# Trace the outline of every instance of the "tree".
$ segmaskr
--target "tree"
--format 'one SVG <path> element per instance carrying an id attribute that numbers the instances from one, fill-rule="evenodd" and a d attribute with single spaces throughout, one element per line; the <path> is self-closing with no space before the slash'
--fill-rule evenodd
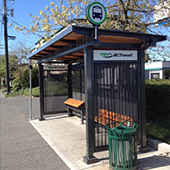
<path id="1" fill-rule="evenodd" d="M 152 60 L 148 53 L 146 53 L 145 56 L 145 62 L 147 62 L 152 61 Z"/>
<path id="2" fill-rule="evenodd" d="M 13 56 L 9 55 L 9 65 L 10 79 L 13 79 L 15 76 L 14 77 L 15 73 L 17 66 L 17 59 Z M 0 59 L 0 76 L 4 78 L 5 78 L 6 72 L 5 56 L 6 55 L 3 55 Z"/>
<path id="3" fill-rule="evenodd" d="M 10 47 L 10 52 L 9 52 L 11 57 L 12 57 L 13 59 L 14 57 L 17 62 L 17 64 L 13 62 L 10 64 L 12 68 L 13 66 L 15 69 L 16 74 L 20 74 L 26 66 L 27 67 L 28 67 L 28 63 L 27 56 L 30 52 L 30 47 L 27 46 L 25 42 L 19 41 L 18 42 L 14 44 L 14 45 Z"/>
<path id="4" fill-rule="evenodd" d="M 30 83 L 29 72 L 29 68 L 25 68 L 20 74 L 18 74 L 12 82 L 12 85 L 15 91 L 22 89 L 29 88 Z M 38 68 L 37 64 L 34 68 L 33 66 L 32 73 L 32 86 L 33 88 L 38 86 L 39 85 L 38 82 Z"/>
<path id="5" fill-rule="evenodd" d="M 161 34 L 163 33 L 157 24 L 161 21 L 154 21 L 153 16 L 154 12 L 164 10 L 169 10 L 170 15 L 170 0 L 165 1 L 163 0 L 114 0 L 110 1 L 106 0 L 100 0 L 101 3 L 104 4 L 107 10 L 107 20 L 101 26 L 101 28 L 116 29 L 126 31 L 140 32 L 149 33 L 157 33 Z M 56 32 L 56 28 L 60 28 L 64 26 L 65 27 L 72 23 L 77 23 L 81 25 L 86 25 L 90 23 L 86 20 L 85 12 L 88 4 L 92 2 L 89 0 L 56 0 L 57 3 L 51 2 L 49 6 L 47 5 L 44 11 L 41 10 L 39 16 L 33 16 L 31 13 L 30 15 L 32 18 L 32 24 L 28 30 L 26 27 L 20 27 L 16 26 L 15 29 L 22 32 L 26 31 L 28 33 L 32 32 L 44 37 L 49 38 L 52 33 Z M 170 22 L 164 24 L 162 27 L 169 31 Z M 161 8 L 154 8 L 158 4 Z M 159 44 L 160 48 L 161 50 L 161 44 Z M 168 46 L 169 48 L 170 44 L 169 42 Z"/>
<path id="6" fill-rule="evenodd" d="M 30 52 L 30 48 L 27 46 L 25 42 L 19 41 L 16 43 L 10 49 L 11 62 L 13 60 L 11 59 L 15 59 L 15 62 L 12 62 L 10 64 L 10 68 L 14 68 L 14 76 L 13 80 L 12 85 L 14 89 L 14 90 L 18 90 L 22 88 L 26 88 L 29 87 L 29 66 L 27 58 L 27 56 Z M 34 66 L 32 70 L 32 87 L 37 87 L 38 85 L 38 66 L 33 63 Z"/>
<path id="7" fill-rule="evenodd" d="M 1 56 L 0 61 L 0 73 L 1 77 L 3 77 L 4 79 L 5 75 L 5 69 L 6 71 L 5 61 L 5 56 L 3 56 L 5 55 Z"/>

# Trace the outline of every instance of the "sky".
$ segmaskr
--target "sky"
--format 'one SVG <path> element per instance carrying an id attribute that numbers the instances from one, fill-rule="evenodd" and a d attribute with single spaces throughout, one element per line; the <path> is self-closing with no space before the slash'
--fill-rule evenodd
<path id="1" fill-rule="evenodd" d="M 14 17 L 8 16 L 8 35 L 10 36 L 14 36 L 17 38 L 14 40 L 9 40 L 8 42 L 9 46 L 9 50 L 10 52 L 10 47 L 14 45 L 19 41 L 26 43 L 31 49 L 33 49 L 35 44 L 40 38 L 37 36 L 33 34 L 27 35 L 27 36 L 20 33 L 17 33 L 14 29 L 14 27 L 17 25 L 14 23 L 17 23 L 22 26 L 27 26 L 25 27 L 30 28 L 31 23 L 31 19 L 32 19 L 29 15 L 29 13 L 33 14 L 34 16 L 38 16 L 41 10 L 45 11 L 44 10 L 47 4 L 48 6 L 53 1 L 56 3 L 56 1 L 55 0 L 14 0 L 14 5 L 12 1 L 13 0 L 6 0 L 8 9 L 14 9 Z M 4 33 L 2 21 L 3 7 L 3 0 L 0 0 L 0 22 L 0 55 L 4 53 L 4 44 Z M 10 23 L 13 23 L 12 26 L 9 26 Z M 166 30 L 165 32 L 165 36 L 167 34 Z M 165 41 L 165 45 L 167 44 Z M 170 35 L 168 35 L 169 36 L 170 38 Z M 27 37 L 28 35 L 28 39 Z"/>
<path id="2" fill-rule="evenodd" d="M 46 6 L 50 4 L 52 0 L 15 0 L 13 5 L 12 0 L 6 0 L 8 9 L 14 9 L 14 17 L 8 16 L 8 35 L 10 36 L 14 36 L 17 38 L 14 40 L 8 40 L 9 50 L 11 49 L 9 48 L 19 41 L 25 42 L 26 44 L 32 48 L 33 48 L 35 43 L 39 40 L 39 37 L 34 35 L 34 34 L 27 35 L 27 36 L 20 33 L 17 33 L 14 29 L 14 27 L 17 25 L 13 22 L 15 22 L 23 26 L 25 26 L 28 28 L 30 27 L 31 23 L 31 18 L 29 15 L 29 13 L 33 14 L 34 16 L 38 16 L 40 11 L 40 10 L 44 10 Z M 4 27 L 1 22 L 2 22 L 3 4 L 3 0 L 0 0 L 0 23 L 0 43 L 1 45 L 4 44 L 4 31 L 3 27 Z M 4 50 L 2 48 L 0 52 L 3 53 Z M 12 26 L 9 26 L 10 23 L 13 23 Z M 3 47 L 1 46 L 0 46 L 1 48 Z M 10 13 L 9 11 L 8 13 Z M 28 39 L 27 37 L 28 35 Z"/>

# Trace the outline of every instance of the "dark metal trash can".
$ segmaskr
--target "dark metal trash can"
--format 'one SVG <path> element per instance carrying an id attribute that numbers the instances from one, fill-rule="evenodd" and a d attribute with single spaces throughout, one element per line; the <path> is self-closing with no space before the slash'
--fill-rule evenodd
<path id="1" fill-rule="evenodd" d="M 108 129 L 109 147 L 109 163 L 111 168 L 115 170 L 133 170 L 137 168 L 137 142 L 136 131 L 138 127 L 138 124 L 131 122 L 117 122 L 112 124 L 114 124 L 114 126 L 115 127 L 111 128 L 108 126 L 105 127 Z"/>

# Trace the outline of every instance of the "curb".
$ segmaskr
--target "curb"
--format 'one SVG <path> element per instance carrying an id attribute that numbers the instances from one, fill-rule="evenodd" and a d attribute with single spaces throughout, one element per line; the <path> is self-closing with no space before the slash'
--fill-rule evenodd
<path id="1" fill-rule="evenodd" d="M 153 139 L 149 139 L 148 144 L 149 146 L 153 148 L 158 150 L 158 151 L 166 153 L 170 153 L 170 145 L 166 143 L 164 143 L 160 141 Z"/>

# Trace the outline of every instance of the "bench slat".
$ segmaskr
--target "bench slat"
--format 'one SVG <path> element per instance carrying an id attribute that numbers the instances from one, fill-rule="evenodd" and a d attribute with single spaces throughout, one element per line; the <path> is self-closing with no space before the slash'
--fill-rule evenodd
<path id="1" fill-rule="evenodd" d="M 105 125 L 109 124 L 110 127 L 113 127 L 113 122 L 123 122 L 127 121 L 132 122 L 133 119 L 128 116 L 122 115 L 117 113 L 111 112 L 113 111 L 108 111 L 103 109 L 99 109 L 99 111 L 98 116 L 95 116 L 95 122 L 96 122 L 105 126 Z M 116 126 L 118 125 L 117 123 Z"/>
<path id="2" fill-rule="evenodd" d="M 64 102 L 64 104 L 72 106 L 77 108 L 84 104 L 84 101 L 77 100 L 75 99 L 70 98 Z"/>

